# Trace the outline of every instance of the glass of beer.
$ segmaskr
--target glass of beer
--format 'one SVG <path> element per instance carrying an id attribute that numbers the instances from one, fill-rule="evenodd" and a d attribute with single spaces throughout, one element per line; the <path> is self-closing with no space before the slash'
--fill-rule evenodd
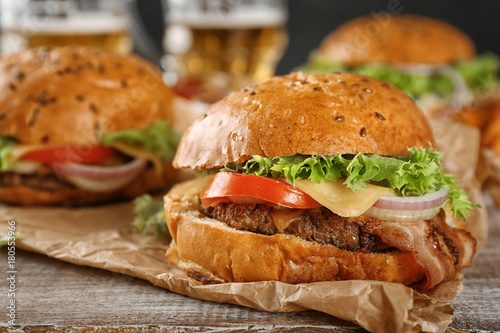
<path id="1" fill-rule="evenodd" d="M 181 86 L 187 95 L 194 92 L 206 94 L 199 98 L 209 102 L 217 99 L 230 91 L 256 83 L 274 75 L 276 65 L 282 55 L 287 44 L 287 33 L 285 27 L 288 15 L 285 0 L 163 0 L 166 28 L 164 36 L 164 45 L 165 55 L 162 62 L 167 82 Z M 206 89 L 199 89 L 202 84 Z"/>
<path id="2" fill-rule="evenodd" d="M 0 0 L 1 22 L 2 30 L 1 47 L 2 53 L 16 52 L 23 49 L 41 46 L 53 46 L 76 45 L 105 49 L 124 53 L 132 50 L 132 40 L 128 31 L 128 19 L 124 2 L 120 0 Z"/>

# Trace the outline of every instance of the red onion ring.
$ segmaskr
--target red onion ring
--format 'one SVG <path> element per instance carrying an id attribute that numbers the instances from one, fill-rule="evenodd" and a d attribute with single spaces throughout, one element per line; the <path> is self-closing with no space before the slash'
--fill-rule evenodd
<path id="1" fill-rule="evenodd" d="M 378 219 L 382 220 L 404 222 L 411 222 L 431 219 L 439 213 L 439 209 L 432 207 L 427 209 L 415 210 L 395 210 L 378 208 L 372 206 L 369 210 L 364 213 L 364 215 Z"/>
<path id="2" fill-rule="evenodd" d="M 71 163 L 52 163 L 52 168 L 62 175 L 66 174 L 79 176 L 92 179 L 105 179 L 125 177 L 140 173 L 146 166 L 147 162 L 142 159 L 135 159 L 128 163 L 116 166 L 86 165 Z"/>
<path id="3" fill-rule="evenodd" d="M 440 204 L 445 201 L 449 193 L 450 189 L 444 188 L 437 191 L 420 196 L 410 196 L 406 197 L 390 196 L 383 196 L 372 206 L 377 208 L 395 210 L 407 210 L 407 211 L 428 209 L 436 206 Z"/>

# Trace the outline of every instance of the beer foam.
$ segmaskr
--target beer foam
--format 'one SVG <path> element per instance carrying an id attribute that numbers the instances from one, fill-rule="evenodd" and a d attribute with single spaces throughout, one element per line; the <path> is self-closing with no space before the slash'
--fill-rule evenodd
<path id="1" fill-rule="evenodd" d="M 171 16 L 167 17 L 167 22 L 174 24 L 183 24 L 195 28 L 205 29 L 216 28 L 249 28 L 281 26 L 285 24 L 287 19 L 287 14 L 284 10 L 268 9 L 270 10 L 248 9 L 243 8 L 237 11 L 229 13 L 213 12 L 189 12 L 172 14 Z"/>
<path id="2" fill-rule="evenodd" d="M 18 30 L 33 32 L 44 34 L 93 34 L 126 31 L 128 27 L 128 23 L 126 17 L 122 17 L 105 14 L 91 13 L 83 13 L 76 15 L 72 15 L 66 18 L 46 18 L 34 19 L 27 21 L 19 22 L 11 28 Z"/>

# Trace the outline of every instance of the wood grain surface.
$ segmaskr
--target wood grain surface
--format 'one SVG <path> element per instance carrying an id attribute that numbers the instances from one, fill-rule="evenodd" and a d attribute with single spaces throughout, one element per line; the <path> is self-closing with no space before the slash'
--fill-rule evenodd
<path id="1" fill-rule="evenodd" d="M 71 332 L 75 331 L 94 332 L 191 332 L 208 331 L 241 332 L 245 331 L 270 332 L 366 332 L 357 326 L 322 313 L 313 311 L 285 313 L 270 313 L 233 305 L 196 300 L 154 286 L 148 282 L 120 274 L 88 267 L 74 265 L 37 254 L 19 250 L 16 254 L 17 279 L 16 286 L 16 331 L 7 328 L 7 260 L 6 246 L 0 252 L 1 281 L 0 332 Z M 486 246 L 476 257 L 472 266 L 466 270 L 464 288 L 453 304 L 455 316 L 448 332 L 500 332 L 500 213 L 490 214 L 489 227 L 490 233 Z"/>

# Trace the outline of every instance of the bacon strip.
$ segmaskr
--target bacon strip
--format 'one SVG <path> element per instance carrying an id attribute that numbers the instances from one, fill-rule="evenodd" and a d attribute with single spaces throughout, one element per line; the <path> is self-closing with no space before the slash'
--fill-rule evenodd
<path id="1" fill-rule="evenodd" d="M 426 272 L 426 278 L 413 286 L 419 290 L 428 290 L 443 281 L 451 279 L 459 269 L 470 266 L 473 257 L 476 251 L 476 240 L 466 231 L 453 228 L 446 224 L 444 211 L 443 211 L 431 220 L 407 223 L 388 221 L 366 218 L 357 222 L 364 231 L 379 236 L 384 243 L 404 251 L 413 253 L 416 261 Z"/>

